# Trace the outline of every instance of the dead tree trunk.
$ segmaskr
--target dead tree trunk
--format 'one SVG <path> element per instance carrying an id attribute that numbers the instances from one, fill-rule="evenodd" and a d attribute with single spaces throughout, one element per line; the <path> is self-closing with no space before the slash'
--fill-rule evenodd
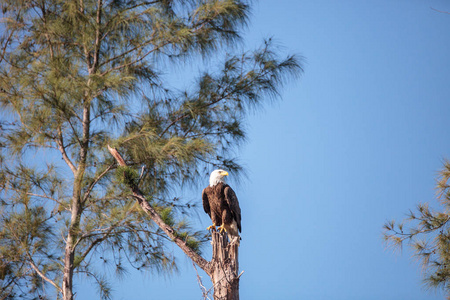
<path id="1" fill-rule="evenodd" d="M 239 246 L 238 243 L 228 243 L 226 234 L 224 235 L 217 232 L 212 232 L 212 240 L 213 254 L 211 262 L 211 272 L 210 277 L 213 284 L 214 292 L 213 294 L 214 300 L 239 300 L 239 276 L 238 250 Z"/>
<path id="2" fill-rule="evenodd" d="M 193 262 L 206 272 L 212 281 L 214 290 L 213 294 L 214 300 L 239 300 L 239 282 L 240 274 L 238 275 L 239 268 L 238 259 L 238 254 L 239 242 L 228 243 L 227 235 L 214 231 L 212 234 L 212 241 L 213 251 L 212 260 L 208 261 L 194 251 L 180 238 L 176 234 L 175 230 L 165 223 L 158 214 L 148 202 L 136 184 L 129 182 L 129 186 L 132 192 L 132 196 L 137 200 L 144 212 L 148 214 L 155 223 L 167 234 L 170 239 L 174 241 L 181 250 L 192 259 Z M 117 150 L 108 146 L 110 152 L 120 166 L 128 166 Z"/>

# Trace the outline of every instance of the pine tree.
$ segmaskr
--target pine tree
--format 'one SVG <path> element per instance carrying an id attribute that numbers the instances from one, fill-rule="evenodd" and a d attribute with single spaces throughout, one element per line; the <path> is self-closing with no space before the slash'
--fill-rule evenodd
<path id="1" fill-rule="evenodd" d="M 438 198 L 441 205 L 439 209 L 432 209 L 428 203 L 419 204 L 414 211 L 410 210 L 408 214 L 408 218 L 400 222 L 393 221 L 387 222 L 384 226 L 384 238 L 387 243 L 396 247 L 402 247 L 405 243 L 413 249 L 416 257 L 421 261 L 424 272 L 424 281 L 428 287 L 444 290 L 450 300 L 450 192 L 450 162 L 445 161 L 443 169 L 440 171 L 437 183 Z"/>
<path id="2" fill-rule="evenodd" d="M 182 216 L 196 205 L 174 197 L 181 188 L 194 182 L 213 167 L 222 167 L 238 174 L 242 167 L 233 159 L 234 151 L 245 138 L 243 122 L 248 110 L 258 106 L 266 99 L 274 98 L 285 81 L 299 74 L 301 68 L 295 56 L 280 57 L 270 40 L 259 49 L 238 54 L 234 45 L 240 41 L 240 33 L 248 21 L 249 4 L 243 1 L 231 0 L 150 1 L 116 0 L 1 0 L 2 12 L 0 56 L 0 101 L 2 108 L 0 124 L 0 295 L 3 299 L 16 298 L 55 297 L 70 300 L 74 297 L 74 276 L 78 274 L 97 282 L 102 300 L 112 297 L 107 277 L 95 268 L 98 260 L 115 266 L 118 275 L 124 275 L 127 265 L 140 270 L 169 271 L 176 268 L 175 259 L 166 248 L 169 242 L 163 231 L 130 197 L 128 186 L 137 186 L 147 202 L 183 243 L 196 254 L 207 237 L 203 231 L 196 232 Z M 184 90 L 171 86 L 165 73 L 168 66 L 185 64 L 199 58 L 215 65 L 195 78 L 189 78 L 190 86 Z M 117 165 L 107 148 L 108 144 L 119 149 L 127 163 L 125 167 Z"/>

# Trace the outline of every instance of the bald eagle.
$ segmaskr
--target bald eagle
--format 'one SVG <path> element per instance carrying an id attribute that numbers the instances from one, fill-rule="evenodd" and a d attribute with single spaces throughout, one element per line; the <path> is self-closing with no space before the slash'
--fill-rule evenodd
<path id="1" fill-rule="evenodd" d="M 215 229 L 217 225 L 219 230 L 222 234 L 223 231 L 227 232 L 231 242 L 240 240 L 239 233 L 241 230 L 241 212 L 238 200 L 234 191 L 224 180 L 224 176 L 228 176 L 228 172 L 221 170 L 216 170 L 211 173 L 209 186 L 202 190 L 202 199 L 204 210 L 210 217 L 214 225 L 208 227 L 207 230 Z"/>

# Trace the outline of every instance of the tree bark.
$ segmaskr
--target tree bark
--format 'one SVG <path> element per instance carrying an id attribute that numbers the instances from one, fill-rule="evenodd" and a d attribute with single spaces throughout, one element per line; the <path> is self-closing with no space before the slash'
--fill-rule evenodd
<path id="1" fill-rule="evenodd" d="M 81 195 L 84 176 L 89 146 L 90 132 L 90 107 L 88 102 L 84 107 L 83 112 L 83 137 L 80 146 L 80 156 L 79 163 L 76 170 L 74 181 L 73 193 L 71 207 L 71 217 L 68 234 L 66 239 L 66 243 L 64 261 L 64 269 L 62 287 L 63 300 L 73 300 L 73 275 L 74 269 L 75 247 L 79 234 L 80 221 L 82 212 L 82 200 Z"/>
<path id="2" fill-rule="evenodd" d="M 213 294 L 214 300 L 239 300 L 239 282 L 240 275 L 239 273 L 238 254 L 239 242 L 228 243 L 227 235 L 214 231 L 212 234 L 212 241 L 213 253 L 212 260 L 208 261 L 187 246 L 185 242 L 176 236 L 173 228 L 166 224 L 155 210 L 147 201 L 137 186 L 130 183 L 130 187 L 133 195 L 141 207 L 162 230 L 179 246 L 181 250 L 195 262 L 200 268 L 206 272 L 212 281 L 214 290 Z M 108 146 L 108 150 L 120 166 L 127 166 L 125 161 L 116 149 Z"/>

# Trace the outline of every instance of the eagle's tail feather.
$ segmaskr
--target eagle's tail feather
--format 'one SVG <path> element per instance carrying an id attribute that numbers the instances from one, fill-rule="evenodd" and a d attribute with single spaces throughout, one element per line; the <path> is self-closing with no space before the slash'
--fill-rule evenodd
<path id="1" fill-rule="evenodd" d="M 232 220 L 234 221 L 230 224 L 224 226 L 228 235 L 230 242 L 234 242 L 235 241 L 239 243 L 239 242 L 241 239 L 239 235 L 239 233 L 236 221 Z"/>

